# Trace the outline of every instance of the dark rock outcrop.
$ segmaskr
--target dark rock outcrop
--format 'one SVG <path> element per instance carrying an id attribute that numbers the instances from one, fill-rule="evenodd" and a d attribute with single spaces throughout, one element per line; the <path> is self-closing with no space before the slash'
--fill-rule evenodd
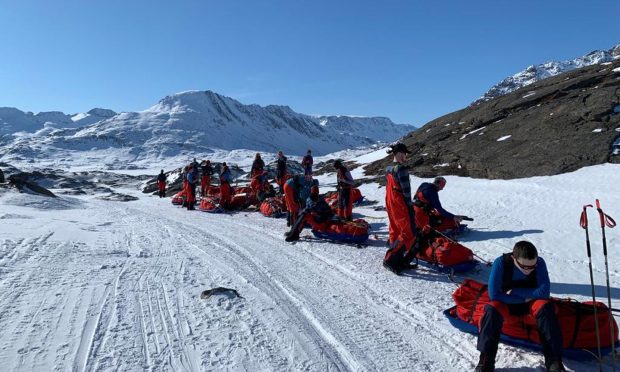
<path id="1" fill-rule="evenodd" d="M 595 65 L 575 70 L 547 79 L 484 103 L 457 111 L 434 120 L 417 130 L 405 136 L 403 140 L 412 152 L 408 161 L 413 173 L 422 177 L 431 177 L 437 175 L 457 175 L 479 178 L 508 179 L 559 174 L 576 170 L 582 167 L 611 162 L 620 164 L 620 58 L 610 63 Z M 365 166 L 366 173 L 370 175 L 380 175 L 391 161 L 391 156 Z"/>
<path id="2" fill-rule="evenodd" d="M 27 174 L 16 174 L 8 176 L 8 181 L 9 185 L 13 186 L 22 192 L 37 194 L 49 197 L 56 197 L 56 195 L 49 190 L 28 179 Z"/>

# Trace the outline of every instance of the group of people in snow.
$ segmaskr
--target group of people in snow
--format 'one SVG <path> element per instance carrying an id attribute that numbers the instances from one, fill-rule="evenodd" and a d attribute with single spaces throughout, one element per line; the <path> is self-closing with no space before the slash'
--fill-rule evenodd
<path id="1" fill-rule="evenodd" d="M 493 262 L 488 284 L 488 292 L 491 302 L 485 306 L 483 316 L 480 322 L 477 348 L 480 354 L 476 372 L 493 372 L 504 319 L 511 315 L 522 315 L 529 314 L 535 318 L 540 336 L 547 371 L 556 372 L 566 371 L 562 361 L 562 336 L 554 305 L 550 300 L 550 280 L 545 262 L 538 254 L 536 247 L 529 241 L 520 241 L 515 244 L 511 253 L 503 254 Z M 405 163 L 410 152 L 403 143 L 395 143 L 387 152 L 393 156 L 394 164 L 386 168 L 386 208 L 389 222 L 388 249 L 382 264 L 389 270 L 397 274 L 404 270 L 416 268 L 411 263 L 424 241 L 443 225 L 459 224 L 465 216 L 454 215 L 443 208 L 439 200 L 438 193 L 447 185 L 444 177 L 436 177 L 432 183 L 422 183 L 412 199 L 408 168 Z"/>
<path id="2" fill-rule="evenodd" d="M 553 303 L 549 301 L 550 295 L 550 282 L 545 262 L 538 254 L 536 247 L 531 242 L 521 241 L 516 243 L 512 251 L 497 258 L 493 263 L 488 286 L 490 302 L 484 309 L 484 315 L 480 321 L 477 348 L 481 353 L 475 372 L 493 372 L 503 322 L 510 314 L 529 314 L 536 319 L 547 370 L 555 372 L 565 371 L 562 361 L 562 338 Z M 393 156 L 394 164 L 386 168 L 386 195 L 385 204 L 389 221 L 388 248 L 383 261 L 384 267 L 399 275 L 402 271 L 417 268 L 412 263 L 421 247 L 427 245 L 437 232 L 459 225 L 466 216 L 455 215 L 444 209 L 439 199 L 439 193 L 447 184 L 445 177 L 437 177 L 431 182 L 422 183 L 413 194 L 409 177 L 409 169 L 406 163 L 410 151 L 402 142 L 390 146 L 388 153 Z M 348 221 L 352 219 L 352 192 L 354 181 L 350 172 L 340 159 L 333 162 L 333 166 L 336 173 L 337 205 L 336 213 L 319 193 L 318 181 L 312 175 L 313 158 L 310 149 L 302 160 L 303 174 L 289 174 L 286 157 L 281 150 L 277 154 L 275 169 L 275 181 L 278 187 L 277 193 L 270 183 L 260 153 L 256 154 L 251 169 L 251 187 L 260 200 L 278 194 L 283 196 L 288 212 L 286 242 L 297 241 L 304 226 L 332 220 Z M 199 178 L 201 182 L 201 194 L 207 196 L 214 170 L 208 159 L 199 164 L 195 160 L 184 168 L 183 177 L 184 185 L 188 191 L 188 209 L 192 209 L 196 196 L 196 186 Z M 221 204 L 226 206 L 232 193 L 230 168 L 223 162 L 219 176 Z M 160 198 L 165 195 L 166 177 L 162 169 L 158 179 Z"/>

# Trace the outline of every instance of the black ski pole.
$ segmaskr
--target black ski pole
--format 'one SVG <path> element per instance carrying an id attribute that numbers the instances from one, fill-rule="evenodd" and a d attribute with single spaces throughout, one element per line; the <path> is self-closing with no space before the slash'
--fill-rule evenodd
<path id="1" fill-rule="evenodd" d="M 599 371 L 602 371 L 602 361 L 599 330 L 596 301 L 593 274 L 591 254 L 591 248 L 590 244 L 588 228 L 587 209 L 589 207 L 594 207 L 591 205 L 584 205 L 583 208 L 580 219 L 580 223 L 581 227 L 585 230 L 586 237 L 586 241 L 587 253 L 589 261 L 589 270 L 591 285 L 592 297 L 594 314 L 595 326 L 595 333 L 597 341 L 598 360 L 599 366 Z"/>
<path id="2" fill-rule="evenodd" d="M 609 312 L 609 323 L 611 339 L 612 355 L 613 370 L 615 371 L 616 361 L 615 357 L 615 353 L 614 326 L 613 327 L 614 320 L 613 316 L 611 312 L 612 307 L 611 300 L 611 294 L 609 276 L 607 253 L 606 237 L 605 232 L 605 226 L 612 228 L 616 226 L 616 222 L 609 216 L 605 214 L 601 208 L 600 203 L 598 199 L 596 199 L 596 207 L 599 214 L 600 222 L 602 233 L 603 249 L 605 265 L 606 275 L 606 281 L 608 302 Z"/>

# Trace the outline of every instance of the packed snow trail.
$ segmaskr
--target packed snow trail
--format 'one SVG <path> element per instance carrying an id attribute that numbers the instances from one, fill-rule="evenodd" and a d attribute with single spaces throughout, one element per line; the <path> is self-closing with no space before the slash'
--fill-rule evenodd
<path id="1" fill-rule="evenodd" d="M 396 279 L 378 267 L 367 271 L 355 266 L 361 255 L 374 255 L 379 263 L 384 249 L 359 249 L 320 242 L 289 244 L 282 240 L 283 221 L 263 218 L 258 214 L 213 215 L 173 208 L 166 204 L 146 200 L 136 203 L 115 203 L 92 201 L 85 212 L 98 221 L 81 229 L 92 234 L 92 244 L 53 242 L 51 233 L 17 242 L 5 241 L 3 250 L 0 313 L 2 330 L 0 362 L 11 370 L 72 370 L 76 371 L 149 369 L 154 370 L 214 370 L 222 368 L 256 370 L 411 370 L 442 370 L 452 367 L 470 369 L 475 355 L 473 344 L 459 345 L 461 334 L 448 328 L 432 326 L 441 316 L 427 307 L 439 300 L 447 306 L 450 293 L 454 286 L 441 275 L 427 275 L 432 281 L 401 279 L 401 285 L 387 285 Z M 217 286 L 236 288 L 244 298 L 217 297 L 207 300 L 199 299 L 200 291 Z M 341 250 L 344 255 L 330 255 L 329 250 Z M 449 353 L 436 354 L 433 350 L 453 350 Z"/>
<path id="2" fill-rule="evenodd" d="M 145 196 L 131 203 L 103 201 L 88 197 L 64 197 L 53 200 L 29 195 L 0 194 L 0 220 L 2 228 L 0 247 L 0 365 L 7 371 L 62 371 L 167 370 L 184 371 L 245 370 L 258 371 L 291 370 L 318 371 L 423 371 L 472 370 L 478 358 L 474 337 L 457 331 L 443 318 L 442 311 L 452 305 L 451 294 L 456 287 L 445 275 L 425 271 L 399 277 L 387 272 L 380 264 L 386 249 L 382 240 L 373 240 L 364 248 L 305 239 L 295 244 L 284 243 L 285 221 L 262 217 L 259 213 L 207 214 L 171 206 L 169 200 Z M 464 240 L 479 254 L 490 259 L 503 251 L 510 241 L 529 235 L 538 242 L 544 230 L 543 257 L 550 263 L 553 293 L 572 295 L 589 292 L 585 281 L 572 282 L 573 277 L 586 277 L 585 254 L 581 254 L 581 236 L 580 228 L 569 229 L 545 220 L 577 222 L 570 206 L 561 206 L 533 219 L 527 219 L 538 200 L 528 201 L 529 189 L 538 187 L 541 200 L 566 200 L 574 191 L 528 184 L 521 190 L 522 181 L 498 182 L 485 190 L 479 185 L 488 181 L 462 179 L 460 187 L 471 200 L 449 199 L 455 194 L 445 194 L 449 205 L 461 205 L 479 220 L 496 221 L 495 229 L 474 232 Z M 524 371 L 543 363 L 541 354 L 501 345 L 497 365 Z M 617 234 L 608 233 L 614 302 L 618 296 L 617 243 Z M 385 236 L 385 216 L 369 207 L 355 210 L 369 217 L 380 239 Z M 201 291 L 216 287 L 235 288 L 243 298 L 223 294 L 201 299 Z M 596 364 L 570 361 L 565 362 L 571 370 L 596 370 Z M 362 193 L 379 201 L 382 190 L 370 185 Z M 605 274 L 602 266 L 596 261 L 598 280 Z M 616 200 L 607 194 L 608 205 L 615 205 Z M 487 267 L 478 276 L 488 276 Z M 568 183 L 552 179 L 552 183 Z M 558 250 L 550 242 L 558 242 Z"/>

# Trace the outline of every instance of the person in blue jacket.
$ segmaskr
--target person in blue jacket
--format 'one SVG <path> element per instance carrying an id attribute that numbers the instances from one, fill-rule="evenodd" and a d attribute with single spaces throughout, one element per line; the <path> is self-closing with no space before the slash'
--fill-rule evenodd
<path id="1" fill-rule="evenodd" d="M 318 184 L 315 183 L 311 188 L 309 197 L 307 198 L 306 205 L 291 228 L 289 232 L 286 233 L 285 241 L 290 242 L 299 240 L 300 234 L 307 224 L 312 225 L 316 223 L 323 223 L 332 219 L 334 213 L 331 208 L 319 194 Z"/>
<path id="2" fill-rule="evenodd" d="M 447 182 L 445 178 L 440 176 L 435 178 L 432 183 L 425 182 L 420 185 L 417 190 L 414 197 L 414 206 L 416 225 L 422 232 L 429 233 L 432 228 L 440 228 L 445 225 L 449 226 L 458 224 L 463 221 L 463 216 L 455 215 L 444 209 L 439 199 L 439 191 L 443 190 Z"/>
<path id="3" fill-rule="evenodd" d="M 532 315 L 536 320 L 541 342 L 547 370 L 554 372 L 565 371 L 562 361 L 562 338 L 560 325 L 557 319 L 555 306 L 550 300 L 550 281 L 545 261 L 539 256 L 536 248 L 530 241 L 518 241 L 511 252 L 498 257 L 493 263 L 488 283 L 488 291 L 490 302 L 484 307 L 484 314 L 480 321 L 477 348 L 481 354 L 475 372 L 487 372 L 494 371 L 494 365 L 504 319 L 509 316 Z"/>
<path id="4" fill-rule="evenodd" d="M 310 193 L 311 188 L 314 184 L 318 186 L 318 181 L 315 182 L 310 175 L 306 175 L 296 174 L 285 182 L 284 187 L 284 191 L 285 201 L 288 213 L 287 226 L 293 226 L 297 219 L 299 212 L 305 207 L 305 203 Z"/>
<path id="5" fill-rule="evenodd" d="M 198 170 L 191 165 L 190 165 L 188 169 L 187 178 L 189 195 L 187 197 L 188 204 L 187 207 L 188 210 L 195 210 L 196 194 L 196 186 L 198 182 Z"/>

